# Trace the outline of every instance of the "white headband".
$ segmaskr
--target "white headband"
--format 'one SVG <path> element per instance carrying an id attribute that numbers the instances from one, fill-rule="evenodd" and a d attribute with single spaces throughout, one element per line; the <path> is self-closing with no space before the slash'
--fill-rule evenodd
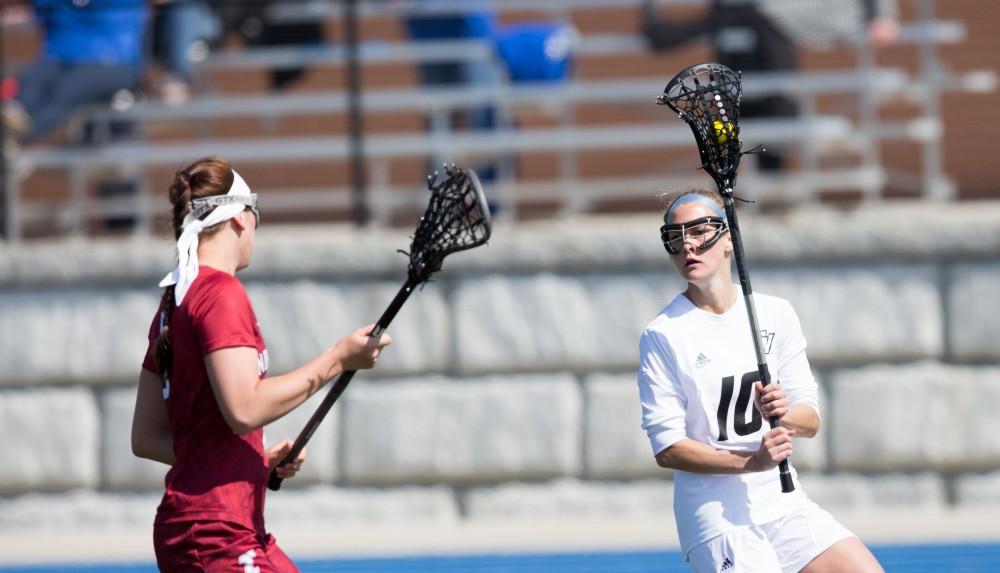
<path id="1" fill-rule="evenodd" d="M 232 185 L 226 195 L 218 195 L 190 200 L 188 207 L 189 211 L 183 221 L 181 234 L 177 241 L 178 265 L 160 281 L 159 286 L 164 288 L 176 284 L 174 293 L 176 304 L 180 305 L 190 286 L 198 276 L 199 268 L 197 255 L 200 231 L 234 217 L 250 206 L 256 215 L 256 194 L 252 193 L 243 178 L 234 169 L 233 173 L 234 179 Z M 198 218 L 211 210 L 205 219 Z"/>

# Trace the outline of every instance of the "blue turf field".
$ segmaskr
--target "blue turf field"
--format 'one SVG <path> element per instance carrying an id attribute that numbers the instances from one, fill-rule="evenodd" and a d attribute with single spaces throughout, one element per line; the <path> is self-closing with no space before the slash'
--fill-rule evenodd
<path id="1" fill-rule="evenodd" d="M 448 556 L 432 557 L 305 560 L 297 562 L 303 573 L 392 573 L 410 571 L 425 573 L 602 573 L 689 572 L 678 551 L 638 551 L 634 552 L 610 552 Z M 877 546 L 872 549 L 888 573 L 982 573 L 1000 571 L 1000 544 L 965 544 Z M 105 564 L 75 564 L 55 566 L 0 566 L 0 573 L 152 573 L 157 569 L 151 564 L 111 565 Z"/>

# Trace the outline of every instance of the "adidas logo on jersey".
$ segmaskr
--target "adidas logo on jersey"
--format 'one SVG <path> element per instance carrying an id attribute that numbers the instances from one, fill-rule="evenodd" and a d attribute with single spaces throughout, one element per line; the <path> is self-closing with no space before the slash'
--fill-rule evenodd
<path id="1" fill-rule="evenodd" d="M 734 564 L 732 560 L 728 557 L 726 557 L 723 562 L 721 567 L 720 572 L 723 571 L 731 570 L 734 568 Z"/>
<path id="2" fill-rule="evenodd" d="M 699 353 L 695 361 L 695 367 L 700 368 L 710 363 L 710 359 L 706 357 L 703 353 Z"/>

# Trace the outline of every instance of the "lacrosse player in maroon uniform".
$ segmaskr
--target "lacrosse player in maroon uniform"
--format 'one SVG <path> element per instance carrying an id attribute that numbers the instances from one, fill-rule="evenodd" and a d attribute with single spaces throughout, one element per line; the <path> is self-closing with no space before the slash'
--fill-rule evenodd
<path id="1" fill-rule="evenodd" d="M 342 371 L 371 368 L 391 338 L 385 335 L 376 340 L 367 336 L 372 325 L 356 330 L 306 364 L 286 374 L 269 378 L 267 350 L 249 298 L 235 273 L 250 264 L 259 217 L 256 196 L 223 158 L 200 158 L 177 174 L 170 189 L 179 265 L 159 283 L 166 289 L 149 331 L 149 347 L 142 365 L 132 429 L 132 447 L 135 455 L 169 464 L 164 493 L 154 524 L 154 546 L 160 571 L 229 571 L 282 572 L 299 571 L 265 530 L 263 516 L 265 487 L 271 470 L 292 447 L 287 439 L 265 450 L 262 427 L 294 409 Z M 293 477 L 304 460 L 300 457 L 275 469 L 281 478 Z"/>

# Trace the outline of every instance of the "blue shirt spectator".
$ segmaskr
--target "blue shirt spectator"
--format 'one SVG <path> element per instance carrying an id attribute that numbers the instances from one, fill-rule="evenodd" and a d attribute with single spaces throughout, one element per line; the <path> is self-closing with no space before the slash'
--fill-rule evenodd
<path id="1" fill-rule="evenodd" d="M 405 21 L 411 38 L 418 40 L 437 40 L 467 38 L 491 38 L 494 34 L 496 24 L 495 14 L 490 10 L 481 9 L 469 11 L 457 14 L 438 14 L 412 15 Z M 428 6 L 433 6 L 433 2 L 425 2 Z"/>
<path id="2" fill-rule="evenodd" d="M 34 0 L 33 4 L 39 24 L 45 35 L 44 58 L 65 62 L 94 63 L 113 65 L 127 65 L 137 69 L 142 67 L 144 29 L 149 10 L 145 0 Z"/>
<path id="3" fill-rule="evenodd" d="M 5 107 L 3 119 L 15 144 L 37 142 L 48 136 L 78 109 L 84 105 L 109 104 L 114 94 L 124 89 L 135 89 L 143 66 L 146 22 L 149 12 L 146 0 L 33 0 L 33 7 L 43 41 L 42 51 L 37 59 L 19 73 L 17 96 Z"/>
<path id="4" fill-rule="evenodd" d="M 460 9 L 451 8 L 455 3 L 440 5 L 442 9 L 438 12 L 435 0 L 422 0 L 414 3 L 419 9 L 404 13 L 403 23 L 410 38 L 415 42 L 484 39 L 492 43 L 496 30 L 496 16 L 494 11 L 482 1 L 470 0 Z M 457 87 L 462 86 L 485 88 L 495 86 L 498 78 L 491 66 L 484 62 L 464 60 L 460 57 L 453 61 L 424 62 L 417 67 L 421 84 L 429 88 Z M 451 126 L 474 130 L 493 130 L 496 125 L 496 115 L 493 107 L 488 105 L 453 112 L 450 118 Z M 475 166 L 481 180 L 487 182 L 494 181 L 497 167 L 493 162 Z M 443 158 L 436 158 L 428 168 L 435 169 L 435 163 Z"/>

